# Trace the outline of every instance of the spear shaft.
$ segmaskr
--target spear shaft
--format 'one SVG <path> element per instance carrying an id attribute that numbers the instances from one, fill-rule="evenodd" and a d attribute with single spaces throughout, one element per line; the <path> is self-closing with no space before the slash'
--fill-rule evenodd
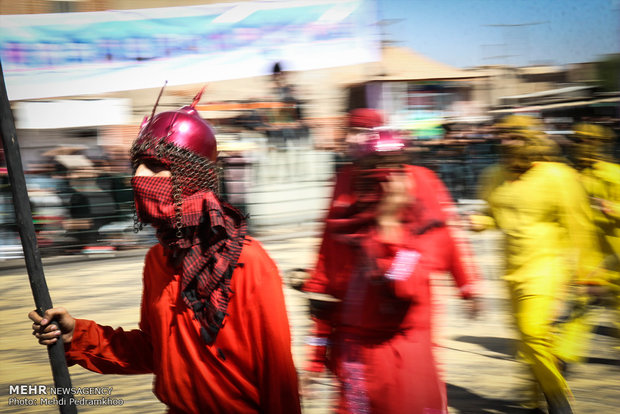
<path id="1" fill-rule="evenodd" d="M 37 312 L 41 315 L 48 309 L 53 307 L 43 270 L 41 257 L 37 241 L 21 158 L 14 120 L 9 101 L 1 61 L 0 64 L 0 121 L 1 133 L 11 191 L 12 192 L 16 221 L 23 249 L 26 266 Z M 51 366 L 55 388 L 61 390 L 58 394 L 60 412 L 70 414 L 77 413 L 77 409 L 72 400 L 74 395 L 70 392 L 64 393 L 72 388 L 71 381 L 65 357 L 62 338 L 58 336 L 58 341 L 47 348 Z"/>

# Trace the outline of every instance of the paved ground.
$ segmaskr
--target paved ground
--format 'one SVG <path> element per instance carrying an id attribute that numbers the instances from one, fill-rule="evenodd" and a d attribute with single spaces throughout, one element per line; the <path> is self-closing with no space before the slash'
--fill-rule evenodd
<path id="1" fill-rule="evenodd" d="M 498 278 L 500 272 L 497 234 L 490 234 L 472 237 L 477 258 L 484 272 L 483 291 L 484 312 L 477 321 L 467 319 L 449 279 L 444 275 L 438 275 L 434 282 L 435 295 L 441 310 L 438 317 L 437 342 L 437 356 L 448 387 L 450 413 L 522 413 L 515 401 L 519 380 L 519 365 L 512 359 L 515 333 L 511 330 L 504 285 Z M 133 251 L 102 260 L 77 261 L 73 258 L 55 258 L 46 261 L 45 270 L 48 284 L 55 303 L 64 305 L 76 316 L 87 317 L 112 326 L 136 327 L 138 323 L 141 286 L 142 251 Z M 47 353 L 33 339 L 25 316 L 33 306 L 24 266 L 0 263 L 0 279 L 2 283 L 0 294 L 0 413 L 56 412 L 56 407 L 37 406 L 31 407 L 9 405 L 9 385 L 26 384 L 52 385 Z M 569 381 L 576 398 L 575 408 L 582 413 L 617 413 L 620 379 L 619 352 L 612 347 L 618 344 L 604 335 L 598 335 L 590 354 L 591 362 L 572 368 Z M 70 369 L 74 387 L 112 387 L 112 397 L 124 400 L 123 408 L 82 407 L 79 412 L 105 412 L 164 413 L 166 408 L 151 395 L 151 376 L 103 376 L 87 372 L 78 366 Z M 288 270 L 312 266 L 318 241 L 316 227 L 289 228 L 264 233 L 259 237 L 286 276 Z M 305 360 L 305 340 L 309 326 L 306 301 L 303 294 L 285 285 L 285 292 L 293 336 L 293 352 L 297 366 L 302 367 Z M 332 377 L 326 375 L 304 382 L 302 390 L 304 397 L 304 413 L 316 414 L 329 412 L 335 396 L 336 387 Z M 609 315 L 603 314 L 600 321 L 603 326 L 610 326 Z"/>

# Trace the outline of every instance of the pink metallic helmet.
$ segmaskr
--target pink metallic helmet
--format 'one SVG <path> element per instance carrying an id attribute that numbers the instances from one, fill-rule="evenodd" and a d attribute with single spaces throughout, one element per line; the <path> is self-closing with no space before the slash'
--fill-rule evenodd
<path id="1" fill-rule="evenodd" d="M 205 121 L 201 119 L 195 107 L 201 96 L 202 90 L 196 96 L 190 106 L 186 106 L 177 110 L 164 112 L 154 115 L 157 103 L 150 118 L 145 118 L 139 133 L 130 150 L 131 161 L 134 169 L 148 159 L 159 161 L 165 169 L 170 170 L 175 191 L 183 194 L 189 195 L 201 190 L 209 190 L 219 195 L 219 170 L 217 166 L 217 146 L 213 128 Z"/>
<path id="2" fill-rule="evenodd" d="M 134 145 L 139 146 L 150 141 L 156 141 L 162 144 L 171 144 L 181 148 L 187 149 L 193 153 L 215 162 L 217 158 L 217 145 L 214 130 L 206 121 L 201 118 L 195 108 L 202 94 L 201 90 L 194 99 L 191 105 L 183 107 L 177 110 L 163 112 L 145 119 L 141 125 L 141 129 Z"/>

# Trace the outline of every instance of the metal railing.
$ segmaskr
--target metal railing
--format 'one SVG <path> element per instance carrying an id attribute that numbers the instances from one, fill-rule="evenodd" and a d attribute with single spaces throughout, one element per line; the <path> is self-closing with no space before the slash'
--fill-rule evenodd
<path id="1" fill-rule="evenodd" d="M 36 232 L 41 253 L 45 256 L 62 254 L 93 253 L 147 246 L 157 242 L 153 229 L 148 226 L 140 233 L 134 234 L 134 211 L 130 175 L 128 171 L 124 174 L 104 174 L 97 176 L 27 174 L 27 181 Z M 259 226 L 271 226 L 275 224 L 302 224 L 306 221 L 321 221 L 329 202 L 337 158 L 331 153 L 296 148 L 285 151 L 264 152 L 245 159 L 237 157 L 224 162 L 225 171 L 222 177 L 223 198 L 250 214 L 250 231 L 259 230 Z M 435 146 L 420 155 L 413 155 L 410 162 L 433 169 L 444 182 L 455 200 L 475 198 L 478 176 L 483 169 L 498 161 L 493 144 L 480 143 L 456 148 Z M 8 181 L 5 176 L 0 184 L 0 259 L 19 257 L 22 251 L 17 234 Z"/>

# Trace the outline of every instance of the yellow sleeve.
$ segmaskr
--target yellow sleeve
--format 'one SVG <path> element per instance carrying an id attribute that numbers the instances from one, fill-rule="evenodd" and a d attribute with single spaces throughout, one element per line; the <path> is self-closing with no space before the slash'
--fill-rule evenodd
<path id="1" fill-rule="evenodd" d="M 486 214 L 474 214 L 470 215 L 470 219 L 472 226 L 473 231 L 481 231 L 496 228 L 496 223 L 493 217 L 492 217 L 490 209 L 486 209 L 481 213 L 488 213 Z"/>

